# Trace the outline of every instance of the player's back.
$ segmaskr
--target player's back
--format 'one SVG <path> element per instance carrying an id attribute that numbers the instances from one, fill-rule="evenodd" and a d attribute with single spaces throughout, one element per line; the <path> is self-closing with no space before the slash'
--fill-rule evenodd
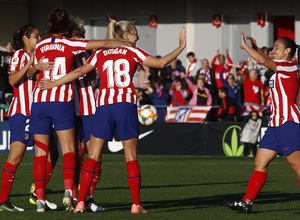
<path id="1" fill-rule="evenodd" d="M 111 104 L 119 102 L 125 102 L 136 103 L 135 91 L 134 86 L 132 82 L 132 78 L 135 72 L 136 68 L 139 63 L 142 64 L 144 60 L 148 55 L 148 53 L 139 48 L 131 47 L 119 47 L 121 48 L 109 49 L 102 49 L 97 51 L 87 62 L 97 68 L 101 79 L 99 89 L 100 94 L 98 99 L 97 106 L 105 104 Z"/>

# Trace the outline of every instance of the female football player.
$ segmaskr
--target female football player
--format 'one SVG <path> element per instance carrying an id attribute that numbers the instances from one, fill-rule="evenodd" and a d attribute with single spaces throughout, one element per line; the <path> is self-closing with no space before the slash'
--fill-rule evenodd
<path id="1" fill-rule="evenodd" d="M 122 21 L 118 22 L 111 20 L 108 27 L 107 34 L 107 39 L 113 39 L 128 42 L 133 46 L 121 47 L 114 49 L 101 49 L 95 52 L 89 59 L 86 64 L 62 78 L 55 81 L 44 80 L 40 83 L 40 87 L 44 89 L 50 88 L 53 86 L 61 85 L 74 80 L 96 68 L 98 69 L 101 80 L 99 88 L 99 95 L 97 101 L 97 107 L 94 120 L 100 123 L 93 123 L 91 139 L 91 149 L 88 153 L 88 157 L 83 166 L 81 174 L 80 193 L 78 203 L 74 212 L 83 212 L 84 208 L 84 202 L 86 193 L 92 181 L 96 165 L 101 156 L 103 145 L 108 140 L 112 140 L 116 127 L 123 146 L 125 159 L 127 167 L 127 178 L 131 192 L 132 198 L 132 202 L 131 213 L 148 213 L 142 206 L 139 199 L 141 178 L 140 169 L 137 160 L 137 146 L 139 133 L 135 90 L 131 80 L 138 64 L 144 64 L 150 67 L 161 68 L 173 60 L 184 50 L 186 43 L 186 32 L 183 26 L 179 38 L 179 46 L 166 56 L 159 58 L 151 56 L 143 50 L 136 47 L 136 43 L 139 38 L 137 29 L 133 23 L 129 21 Z"/>
<path id="2" fill-rule="evenodd" d="M 66 207 L 66 211 L 73 211 L 74 205 L 72 195 L 72 190 L 74 181 L 75 159 L 75 145 L 74 126 L 75 114 L 73 96 L 73 87 L 71 82 L 67 84 L 43 91 L 36 87 L 33 93 L 33 100 L 30 125 L 30 132 L 34 134 L 35 144 L 35 155 L 33 173 L 37 196 L 37 212 L 45 212 L 45 168 L 49 147 L 49 139 L 52 128 L 56 131 L 60 145 L 63 158 L 63 166 L 62 164 L 65 191 L 63 203 Z M 48 71 L 40 71 L 39 81 L 44 78 L 54 80 L 59 79 L 70 72 L 76 56 L 82 51 L 104 47 L 108 48 L 112 48 L 125 45 L 123 43 L 112 40 L 113 41 L 98 40 L 90 41 L 82 39 L 69 39 L 70 33 L 69 27 L 70 23 L 69 17 L 66 11 L 57 7 L 51 11 L 48 17 L 48 24 L 47 37 L 38 43 L 36 47 L 34 61 L 35 63 L 42 58 L 46 62 L 53 62 L 53 68 Z"/>
<path id="3" fill-rule="evenodd" d="M 73 199 L 77 201 L 79 178 L 82 166 L 84 159 L 85 148 L 90 149 L 90 139 L 91 129 L 93 122 L 93 116 L 96 110 L 95 95 L 91 83 L 95 79 L 96 75 L 96 71 L 94 70 L 84 76 L 77 79 L 73 81 L 74 92 L 75 112 L 76 116 L 75 125 L 75 134 L 77 142 L 76 145 L 76 161 L 74 182 L 73 189 Z M 92 183 L 88 191 L 85 204 L 88 211 L 97 212 L 105 210 L 103 207 L 99 206 L 94 202 L 93 195 L 94 190 L 99 180 L 101 172 L 101 164 L 99 161 L 96 167 Z M 85 34 L 84 21 L 78 17 L 73 20 L 71 27 L 72 31 L 72 38 L 85 38 Z M 76 56 L 76 61 L 73 70 L 81 66 L 86 62 L 88 57 L 90 57 L 94 50 L 89 51 L 85 51 L 81 53 Z"/>
<path id="4" fill-rule="evenodd" d="M 280 38 L 275 41 L 273 50 L 274 56 L 274 61 L 257 47 L 256 42 L 252 37 L 245 37 L 241 31 L 241 48 L 245 50 L 253 59 L 262 64 L 267 68 L 275 72 L 270 79 L 270 94 L 272 103 L 271 106 L 271 116 L 268 128 L 260 143 L 255 160 L 255 168 L 253 174 L 251 175 L 245 195 L 241 201 L 227 201 L 226 204 L 229 208 L 247 213 L 251 212 L 252 206 L 254 200 L 266 181 L 268 166 L 271 161 L 279 154 L 284 155 L 289 165 L 295 173 L 300 183 L 300 113 L 295 103 L 299 84 L 299 69 L 297 64 L 293 59 L 295 53 L 298 48 L 298 61 L 299 59 L 299 47 L 292 39 L 285 37 Z M 248 46 L 245 39 L 250 40 L 252 47 Z"/>
<path id="5" fill-rule="evenodd" d="M 9 201 L 9 195 L 14 181 L 16 169 L 22 160 L 27 146 L 33 146 L 33 136 L 29 132 L 30 111 L 32 102 L 32 93 L 36 83 L 35 76 L 38 70 L 47 70 L 51 69 L 51 64 L 40 62 L 37 65 L 33 66 L 33 53 L 36 45 L 40 40 L 39 29 L 32 25 L 25 25 L 13 34 L 14 44 L 14 48 L 16 51 L 11 58 L 9 68 L 9 83 L 14 87 L 13 98 L 8 113 L 10 128 L 10 151 L 7 159 L 4 164 L 1 176 L 0 207 L 0 211 L 25 211 L 21 208 L 18 208 Z M 48 182 L 53 170 L 53 166 L 49 156 L 47 164 L 46 182 Z M 55 209 L 58 207 L 53 203 L 47 202 L 48 208 Z"/>

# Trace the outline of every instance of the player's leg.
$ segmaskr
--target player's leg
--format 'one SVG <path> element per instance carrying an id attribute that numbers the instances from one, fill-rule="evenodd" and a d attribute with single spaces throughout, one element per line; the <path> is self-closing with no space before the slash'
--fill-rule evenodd
<path id="1" fill-rule="evenodd" d="M 54 168 L 58 159 L 59 155 L 57 147 L 57 136 L 55 132 L 53 131 L 50 137 L 49 150 L 49 151 L 46 164 L 46 172 L 45 189 L 53 173 Z M 35 189 L 35 185 L 34 182 L 31 186 L 30 191 L 29 203 L 36 205 L 37 197 Z M 50 200 L 46 197 L 45 196 L 45 200 L 47 207 L 52 210 L 53 210 L 57 209 L 57 205 L 55 203 L 48 201 Z"/>
<path id="2" fill-rule="evenodd" d="M 64 182 L 65 192 L 64 198 L 63 199 L 63 203 L 66 207 L 66 211 L 73 211 L 74 209 L 73 199 L 72 195 L 72 191 L 74 182 L 75 166 L 75 143 L 74 128 L 69 128 L 71 129 L 63 130 L 56 130 L 57 135 L 60 143 L 61 150 L 63 157 L 63 166 L 62 164 Z"/>
<path id="3" fill-rule="evenodd" d="M 9 116 L 10 134 L 10 151 L 7 159 L 3 166 L 3 169 L 1 175 L 1 180 L 0 203 L 0 210 L 19 211 L 24 211 L 23 209 L 19 208 L 9 202 L 9 196 L 15 177 L 15 173 L 19 164 L 22 160 L 27 146 L 33 146 L 33 136 L 29 132 L 29 126 L 30 118 L 21 114 L 16 114 L 10 117 Z"/>
<path id="4" fill-rule="evenodd" d="M 292 153 L 285 157 L 289 165 L 295 173 L 298 179 L 299 185 L 300 187 L 300 151 L 298 150 L 293 152 Z"/>
<path id="5" fill-rule="evenodd" d="M 83 140 L 83 126 L 81 116 L 76 116 L 75 121 L 75 156 L 76 154 L 75 161 L 75 169 L 74 178 L 73 191 L 72 189 L 73 195 L 73 199 L 76 203 L 77 202 L 78 190 L 79 182 L 79 178 L 82 166 L 82 151 L 85 147 L 85 144 Z"/>
<path id="6" fill-rule="evenodd" d="M 35 187 L 35 191 L 37 196 L 37 212 L 44 212 L 45 210 L 46 205 L 45 198 L 45 193 L 46 171 L 46 166 L 49 149 L 49 143 L 50 135 L 40 134 L 34 134 L 35 144 L 35 156 L 33 166 L 33 175 Z"/>
<path id="7" fill-rule="evenodd" d="M 79 178 L 82 166 L 82 149 L 85 148 L 85 145 L 83 140 L 80 140 L 76 139 L 75 142 L 76 146 L 75 147 L 75 156 L 76 154 L 75 161 L 75 165 L 74 182 L 72 191 L 73 193 L 73 199 L 76 203 L 77 202 L 78 190 L 79 182 Z"/>
<path id="8" fill-rule="evenodd" d="M 95 165 L 94 175 L 91 183 L 87 193 L 86 195 L 86 199 L 85 206 L 88 211 L 97 212 L 103 211 L 106 210 L 102 207 L 96 204 L 93 197 L 94 190 L 96 186 L 99 181 L 101 173 L 101 165 L 102 161 L 101 160 L 101 155 L 100 158 L 97 162 L 96 167 Z M 86 146 L 89 153 L 91 146 L 90 142 L 91 142 L 89 138 L 88 141 L 86 142 Z M 86 138 L 85 139 L 86 141 Z"/>
<path id="9" fill-rule="evenodd" d="M 142 206 L 140 202 L 140 193 L 141 177 L 140 168 L 137 159 L 137 149 L 139 130 L 139 124 L 137 116 L 137 110 L 135 105 L 128 103 L 117 103 L 114 109 L 114 115 L 116 115 L 115 119 L 118 132 L 119 136 L 122 141 L 123 146 L 124 150 L 124 154 L 127 167 L 127 179 L 130 189 L 132 197 L 132 204 L 131 213 L 148 213 Z"/>
<path id="10" fill-rule="evenodd" d="M 75 213 L 79 212 L 83 212 L 83 211 L 85 207 L 85 202 L 87 193 L 93 180 L 95 169 L 97 164 L 101 157 L 103 147 L 106 141 L 106 140 L 99 138 L 97 138 L 92 135 L 91 136 L 91 141 L 90 139 L 91 145 L 88 153 L 88 157 L 84 163 L 82 169 L 81 173 L 80 190 L 78 201 L 78 203 L 75 210 L 74 211 Z"/>
<path id="11" fill-rule="evenodd" d="M 2 172 L 1 175 L 1 180 L 0 201 L 0 211 L 24 211 L 24 209 L 21 209 L 12 204 L 9 200 L 10 191 L 11 191 L 15 177 L 15 173 L 17 169 L 17 167 L 20 163 L 23 157 L 26 150 L 26 145 L 18 141 L 16 141 L 10 144 L 10 151 L 7 159 L 3 166 Z"/>
<path id="12" fill-rule="evenodd" d="M 272 150 L 267 149 L 263 148 L 259 148 L 256 155 L 255 160 L 255 168 L 250 178 L 246 192 L 246 193 L 241 201 L 226 201 L 226 205 L 230 208 L 235 210 L 239 210 L 245 213 L 249 213 L 252 209 L 252 205 L 254 200 L 266 181 L 268 165 L 278 154 L 278 153 Z"/>

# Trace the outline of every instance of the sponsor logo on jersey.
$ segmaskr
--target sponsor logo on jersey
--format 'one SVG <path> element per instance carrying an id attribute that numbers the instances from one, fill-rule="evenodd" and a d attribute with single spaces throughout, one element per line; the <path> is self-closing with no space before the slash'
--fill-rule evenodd
<path id="1" fill-rule="evenodd" d="M 270 89 L 274 88 L 274 80 L 270 80 L 269 83 L 269 87 Z"/>
<path id="2" fill-rule="evenodd" d="M 19 62 L 19 58 L 18 57 L 14 57 L 12 60 L 12 65 L 16 67 L 17 67 Z"/>

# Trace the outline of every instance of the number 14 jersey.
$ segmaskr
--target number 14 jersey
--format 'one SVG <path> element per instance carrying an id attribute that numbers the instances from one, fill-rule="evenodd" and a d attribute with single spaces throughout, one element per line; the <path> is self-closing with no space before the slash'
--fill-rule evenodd
<path id="1" fill-rule="evenodd" d="M 128 102 L 136 105 L 136 99 L 135 90 L 134 86 L 132 82 L 132 78 L 136 70 L 136 66 L 140 63 L 141 65 L 149 54 L 145 51 L 139 48 L 133 47 L 119 47 L 121 48 L 109 49 L 102 49 L 97 51 L 89 58 L 87 62 L 97 68 L 100 78 L 99 94 L 96 103 L 97 107 L 108 104 L 112 104 L 122 102 Z"/>
<path id="2" fill-rule="evenodd" d="M 83 51 L 87 50 L 86 49 L 87 40 L 77 39 L 71 39 L 59 36 L 47 38 L 38 43 L 35 50 L 34 65 L 38 64 L 39 60 L 43 57 L 43 62 L 53 62 L 53 68 L 49 71 L 40 71 L 40 75 L 37 82 L 38 84 L 41 79 L 46 78 L 52 80 L 56 80 L 71 72 L 73 64 L 74 64 L 76 55 Z M 33 102 L 68 102 L 72 100 L 74 95 L 72 83 L 69 83 L 64 85 L 56 87 L 46 90 L 40 90 L 37 86 L 35 89 L 33 95 Z"/>

